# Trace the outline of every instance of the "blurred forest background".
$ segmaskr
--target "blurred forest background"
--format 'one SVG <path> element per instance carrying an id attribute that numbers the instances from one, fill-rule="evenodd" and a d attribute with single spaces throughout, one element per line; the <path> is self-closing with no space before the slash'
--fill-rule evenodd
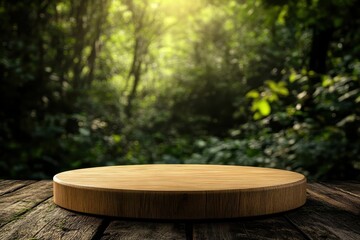
<path id="1" fill-rule="evenodd" d="M 315 179 L 359 179 L 360 160 L 360 9 L 357 0 L 230 0 L 177 0 L 24 0 L 20 1 L 0 0 L 0 178 L 50 178 L 54 173 L 69 169 L 105 165 L 159 163 L 195 163 L 263 166 L 295 170 Z"/>

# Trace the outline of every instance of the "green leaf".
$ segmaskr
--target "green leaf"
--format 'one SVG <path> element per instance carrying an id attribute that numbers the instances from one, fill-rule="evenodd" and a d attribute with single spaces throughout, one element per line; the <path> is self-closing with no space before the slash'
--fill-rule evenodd
<path id="1" fill-rule="evenodd" d="M 255 98 L 253 99 L 259 98 L 260 95 L 258 91 L 256 90 L 253 90 L 249 91 L 246 95 L 247 98 Z"/>
<path id="2" fill-rule="evenodd" d="M 286 21 L 286 18 L 288 14 L 288 7 L 289 6 L 285 5 L 280 12 L 277 19 L 277 23 L 281 25 L 284 25 Z"/>
<path id="3" fill-rule="evenodd" d="M 112 136 L 113 140 L 115 143 L 119 143 L 120 142 L 122 137 L 120 136 L 122 135 L 115 134 L 113 135 Z"/>
<path id="4" fill-rule="evenodd" d="M 286 86 L 285 82 L 281 81 L 277 83 L 277 82 L 271 80 L 269 80 L 265 82 L 270 88 L 272 91 L 276 93 L 284 96 L 288 96 L 289 94 L 289 92 Z"/>
<path id="5" fill-rule="evenodd" d="M 274 102 L 279 100 L 279 98 L 277 94 L 276 93 L 272 93 L 268 96 L 266 97 L 268 98 L 266 98 L 268 102 Z"/>
<path id="6" fill-rule="evenodd" d="M 268 116 L 271 112 L 271 108 L 270 104 L 265 100 L 263 99 L 258 102 L 258 109 L 261 115 L 264 116 Z"/>
<path id="7" fill-rule="evenodd" d="M 259 107 L 258 106 L 259 101 L 253 101 L 251 108 L 251 111 L 256 112 L 257 111 Z"/>
<path id="8" fill-rule="evenodd" d="M 295 73 L 297 72 L 292 72 L 289 77 L 289 81 L 292 83 L 296 81 L 298 78 L 297 74 Z"/>
<path id="9" fill-rule="evenodd" d="M 334 81 L 328 76 L 326 76 L 322 78 L 322 85 L 323 87 L 327 87 L 333 85 L 334 83 Z"/>
<path id="10" fill-rule="evenodd" d="M 308 74 L 309 76 L 314 77 L 316 74 L 316 72 L 311 70 L 308 72 Z"/>
<path id="11" fill-rule="evenodd" d="M 262 118 L 261 114 L 258 112 L 256 112 L 253 116 L 254 121 L 255 120 L 258 120 Z"/>

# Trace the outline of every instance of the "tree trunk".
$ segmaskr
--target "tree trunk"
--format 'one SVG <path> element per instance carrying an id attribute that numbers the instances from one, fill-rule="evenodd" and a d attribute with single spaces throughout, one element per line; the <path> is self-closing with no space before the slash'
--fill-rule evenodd
<path id="1" fill-rule="evenodd" d="M 99 48 L 99 41 L 101 34 L 103 25 L 107 15 L 107 1 L 101 1 L 101 5 L 100 7 L 101 11 L 96 20 L 96 27 L 94 36 L 91 45 L 91 52 L 88 58 L 88 62 L 89 72 L 87 79 L 86 85 L 89 87 L 92 83 L 94 79 L 94 73 L 96 65 L 96 59 L 98 54 Z"/>
<path id="2" fill-rule="evenodd" d="M 75 7 L 74 11 L 75 11 L 76 26 L 74 30 L 74 34 L 75 42 L 73 59 L 74 61 L 73 75 L 74 75 L 73 87 L 75 90 L 80 88 L 82 84 L 81 83 L 81 73 L 83 68 L 81 59 L 84 46 L 85 37 L 85 33 L 83 17 L 85 15 L 86 9 L 86 2 L 83 0 L 81 0 L 79 4 Z"/>
<path id="3" fill-rule="evenodd" d="M 132 107 L 133 101 L 135 98 L 138 85 L 140 81 L 141 76 L 142 62 L 140 59 L 136 64 L 135 67 L 133 74 L 134 78 L 134 83 L 131 91 L 128 97 L 128 102 L 126 107 L 125 112 L 128 118 L 131 118 L 132 116 Z"/>
<path id="4" fill-rule="evenodd" d="M 318 27 L 314 27 L 313 30 L 312 42 L 310 54 L 309 69 L 313 71 L 318 74 L 326 74 L 327 70 L 326 66 L 327 56 L 330 44 L 332 38 L 333 30 L 330 28 L 323 29 Z"/>
<path id="5" fill-rule="evenodd" d="M 309 64 L 309 70 L 314 72 L 314 74 L 309 74 L 309 85 L 308 96 L 306 100 L 303 105 L 304 109 L 312 114 L 316 115 L 314 107 L 314 99 L 313 95 L 316 88 L 316 84 L 320 83 L 323 75 L 327 73 L 327 69 L 326 65 L 328 57 L 328 52 L 332 38 L 333 30 L 332 28 L 324 28 L 317 26 L 313 26 L 313 33 L 311 45 Z"/>

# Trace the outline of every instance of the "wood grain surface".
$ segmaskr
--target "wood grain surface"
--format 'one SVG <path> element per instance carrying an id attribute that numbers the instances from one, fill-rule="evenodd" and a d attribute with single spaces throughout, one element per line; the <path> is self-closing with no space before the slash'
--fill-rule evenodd
<path id="1" fill-rule="evenodd" d="M 27 239 L 61 239 L 65 240 L 82 239 L 93 239 L 110 240 L 123 239 L 127 240 L 136 239 L 156 240 L 163 239 L 202 240 L 222 239 L 226 240 L 241 239 L 299 239 L 303 240 L 310 239 L 360 239 L 360 226 L 359 215 L 355 210 L 359 204 L 360 182 L 343 182 L 307 183 L 307 199 L 306 204 L 300 208 L 280 214 L 247 218 L 185 221 L 141 220 L 93 216 L 86 214 L 80 214 L 57 207 L 52 200 L 52 181 L 34 181 L 0 180 L 0 240 Z"/>
<path id="2" fill-rule="evenodd" d="M 290 210 L 302 206 L 306 200 L 306 180 L 303 175 L 288 171 L 275 169 L 251 167 L 215 165 L 166 165 L 159 164 L 155 165 L 141 165 L 105 167 L 82 169 L 64 172 L 54 176 L 54 202 L 64 208 L 80 212 L 102 215 L 132 218 L 167 219 L 217 219 L 264 215 Z"/>

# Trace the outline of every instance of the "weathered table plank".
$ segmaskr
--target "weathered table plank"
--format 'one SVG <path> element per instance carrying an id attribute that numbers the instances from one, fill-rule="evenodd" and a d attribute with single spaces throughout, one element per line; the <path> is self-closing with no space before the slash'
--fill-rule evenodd
<path id="1" fill-rule="evenodd" d="M 351 194 L 341 191 L 338 190 L 329 186 L 317 183 L 312 184 L 308 186 L 308 191 L 312 197 L 326 203 L 337 207 L 355 214 L 360 214 L 360 197 L 355 196 Z"/>
<path id="2" fill-rule="evenodd" d="M 4 194 L 12 192 L 30 184 L 35 182 L 36 181 L 29 180 L 25 181 L 15 180 L 0 180 L 0 196 L 4 195 Z"/>
<path id="3" fill-rule="evenodd" d="M 5 239 L 97 239 L 105 240 L 116 239 L 173 239 L 177 240 L 184 239 L 208 240 L 217 239 L 345 239 L 360 239 L 360 186 L 359 182 L 310 183 L 307 190 L 308 198 L 307 203 L 302 207 L 286 213 L 268 216 L 220 221 L 173 222 L 158 222 L 129 220 L 87 215 L 73 212 L 60 208 L 53 203 L 52 196 L 52 181 L 30 181 L 0 180 L 0 240 Z"/>
<path id="4" fill-rule="evenodd" d="M 335 181 L 328 183 L 322 183 L 324 184 L 331 187 L 336 189 L 337 190 L 351 195 L 354 196 L 360 197 L 360 183 L 358 182 L 350 181 L 344 182 Z"/>
<path id="5" fill-rule="evenodd" d="M 185 224 L 165 223 L 138 222 L 118 221 L 112 221 L 105 231 L 103 235 L 102 240 L 121 239 L 135 240 L 142 239 L 149 239 L 168 240 L 166 239 L 179 240 L 186 239 Z"/>
<path id="6" fill-rule="evenodd" d="M 85 239 L 83 240 L 90 239 L 95 235 L 103 220 L 100 218 L 74 213 L 60 208 L 54 205 L 51 198 L 29 211 L 16 221 L 11 222 L 0 229 L 1 232 L 0 237 L 1 240 L 6 239 Z"/>
<path id="7" fill-rule="evenodd" d="M 305 239 L 303 235 L 287 221 L 284 217 L 280 216 L 273 216 L 269 218 L 253 218 L 245 220 L 239 220 L 235 222 L 216 223 L 198 224 L 194 224 L 194 239 L 198 240 L 225 239 L 223 240 L 238 239 Z"/>
<path id="8" fill-rule="evenodd" d="M 289 220 L 291 222 L 296 226 L 310 239 L 360 239 L 360 218 L 357 212 L 352 211 L 360 206 L 356 206 L 358 199 L 351 198 L 351 195 L 343 196 L 336 194 L 326 186 L 318 184 L 309 184 L 308 199 L 305 206 L 285 215 Z M 351 204 L 349 199 L 356 200 L 353 203 L 355 207 L 350 207 Z"/>
<path id="9" fill-rule="evenodd" d="M 14 220 L 40 203 L 52 196 L 52 181 L 39 181 L 26 186 L 21 188 L 16 191 L 11 192 L 0 197 L 0 210 L 1 208 L 0 217 L 0 227 Z"/>

